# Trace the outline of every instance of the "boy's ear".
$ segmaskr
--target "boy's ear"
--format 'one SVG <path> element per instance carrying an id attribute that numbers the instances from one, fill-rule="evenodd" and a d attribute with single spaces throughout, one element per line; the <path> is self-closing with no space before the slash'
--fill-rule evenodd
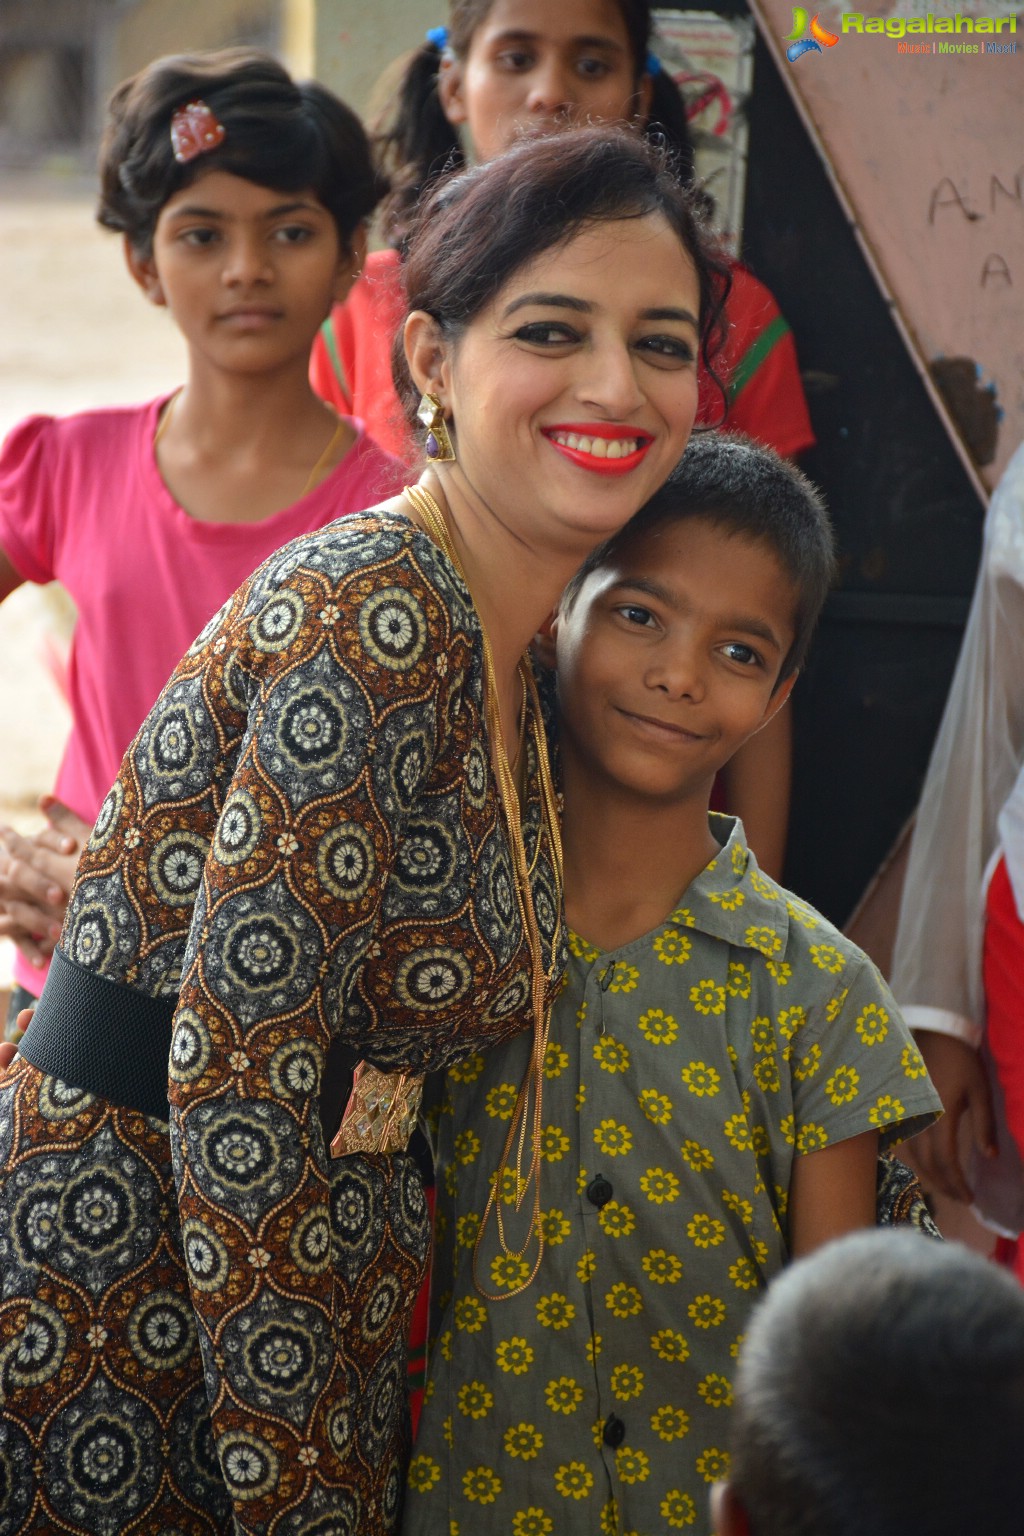
<path id="1" fill-rule="evenodd" d="M 787 678 L 777 685 L 768 702 L 759 730 L 769 723 L 779 711 L 787 703 L 800 671 L 795 670 Z"/>
<path id="2" fill-rule="evenodd" d="M 556 671 L 556 640 L 558 621 L 558 611 L 554 610 L 539 628 L 532 642 L 532 653 L 539 663 L 548 670 Z"/>
<path id="3" fill-rule="evenodd" d="M 123 251 L 128 271 L 149 302 L 159 307 L 166 307 L 166 300 L 152 255 L 144 257 L 132 244 L 127 234 L 123 239 Z"/>
<path id="4" fill-rule="evenodd" d="M 458 59 L 445 55 L 441 61 L 438 74 L 437 93 L 442 110 L 449 123 L 456 127 L 467 122 L 468 112 L 465 102 L 463 87 L 463 65 Z"/>
<path id="5" fill-rule="evenodd" d="M 712 1486 L 710 1497 L 713 1536 L 750 1536 L 751 1530 L 749 1517 L 746 1509 L 728 1482 L 718 1482 Z"/>

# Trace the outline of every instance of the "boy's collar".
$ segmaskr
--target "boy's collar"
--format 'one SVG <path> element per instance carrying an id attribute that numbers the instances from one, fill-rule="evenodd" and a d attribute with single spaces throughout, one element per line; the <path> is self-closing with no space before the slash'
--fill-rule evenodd
<path id="1" fill-rule="evenodd" d="M 785 952 L 790 920 L 816 924 L 813 914 L 792 899 L 788 893 L 761 872 L 747 843 L 739 819 L 711 813 L 709 819 L 712 834 L 721 845 L 719 853 L 690 885 L 680 904 L 667 920 L 675 926 L 694 928 L 736 947 L 753 949 L 775 964 Z"/>

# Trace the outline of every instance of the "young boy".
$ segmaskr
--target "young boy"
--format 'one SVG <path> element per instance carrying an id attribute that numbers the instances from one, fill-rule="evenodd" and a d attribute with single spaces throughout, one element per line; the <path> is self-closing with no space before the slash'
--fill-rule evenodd
<path id="1" fill-rule="evenodd" d="M 621 534 L 594 553 L 567 589 L 555 620 L 566 905 L 571 955 L 547 1044 L 540 1125 L 540 1265 L 528 1198 L 515 1207 L 532 1140 L 504 1155 L 508 1128 L 530 1051 L 525 1036 L 450 1073 L 439 1123 L 437 1258 L 434 1285 L 437 1336 L 406 1506 L 407 1534 L 549 1536 L 709 1531 L 708 1485 L 724 1475 L 735 1356 L 754 1300 L 787 1261 L 841 1232 L 874 1223 L 877 1147 L 928 1125 L 939 1107 L 919 1056 L 877 971 L 835 928 L 759 872 L 737 821 L 707 814 L 713 778 L 730 756 L 786 703 L 833 572 L 831 533 L 820 499 L 798 471 L 746 440 L 712 435 L 694 440 L 672 478 Z M 498 1208 L 482 1220 L 498 1167 Z"/>

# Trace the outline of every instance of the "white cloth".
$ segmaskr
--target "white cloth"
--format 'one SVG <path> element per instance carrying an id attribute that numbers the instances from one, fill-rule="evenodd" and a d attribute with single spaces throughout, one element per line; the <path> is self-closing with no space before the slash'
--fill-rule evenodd
<path id="1" fill-rule="evenodd" d="M 910 1026 L 955 1035 L 984 1050 L 984 1007 L 982 961 L 986 877 L 1001 849 L 1005 854 L 1018 912 L 1024 920 L 1024 448 L 1022 444 L 1012 457 L 993 496 L 986 521 L 981 561 L 964 640 L 919 803 L 902 901 L 893 962 L 892 989 Z M 995 1162 L 977 1157 L 970 1172 L 979 1214 L 1001 1230 L 1024 1230 L 1024 1169 L 1011 1138 L 999 1127 L 1000 1156 Z"/>

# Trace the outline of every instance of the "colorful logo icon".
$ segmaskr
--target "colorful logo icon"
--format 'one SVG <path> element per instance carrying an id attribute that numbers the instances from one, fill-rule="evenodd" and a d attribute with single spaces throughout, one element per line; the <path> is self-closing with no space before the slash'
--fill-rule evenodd
<path id="1" fill-rule="evenodd" d="M 787 58 L 792 64 L 804 54 L 812 51 L 820 53 L 823 48 L 831 48 L 839 42 L 839 36 L 826 30 L 820 23 L 817 13 L 810 22 L 810 37 L 803 36 L 808 27 L 808 13 L 803 7 L 793 6 L 793 29 L 785 40 L 791 44 L 786 51 Z"/>

